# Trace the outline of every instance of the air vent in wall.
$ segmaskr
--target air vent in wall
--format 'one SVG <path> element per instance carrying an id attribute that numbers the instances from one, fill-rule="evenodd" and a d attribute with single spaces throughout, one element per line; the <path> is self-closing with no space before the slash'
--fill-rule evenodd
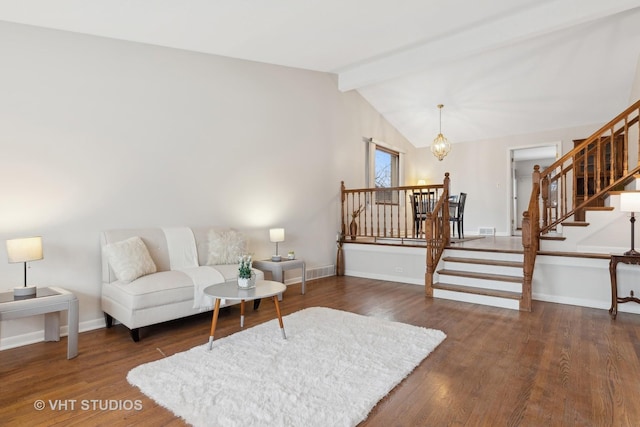
<path id="1" fill-rule="evenodd" d="M 494 236 L 495 234 L 495 228 L 493 227 L 480 227 L 479 230 L 479 235 L 484 236 Z"/>

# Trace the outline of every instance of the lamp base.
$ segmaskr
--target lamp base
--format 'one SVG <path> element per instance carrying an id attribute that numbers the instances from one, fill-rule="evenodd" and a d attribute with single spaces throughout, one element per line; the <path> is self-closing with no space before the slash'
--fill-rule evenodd
<path id="1" fill-rule="evenodd" d="M 25 286 L 21 287 L 18 287 L 14 288 L 14 296 L 16 297 L 35 296 L 36 294 L 36 290 L 37 290 L 36 286 Z"/>
<path id="2" fill-rule="evenodd" d="M 280 262 L 282 259 L 283 258 L 279 255 L 272 255 L 271 257 L 271 261 L 278 262 Z"/>
<path id="3" fill-rule="evenodd" d="M 639 252 L 634 249 L 630 249 L 630 250 L 624 253 L 624 255 L 629 256 L 640 256 L 640 252 Z"/>

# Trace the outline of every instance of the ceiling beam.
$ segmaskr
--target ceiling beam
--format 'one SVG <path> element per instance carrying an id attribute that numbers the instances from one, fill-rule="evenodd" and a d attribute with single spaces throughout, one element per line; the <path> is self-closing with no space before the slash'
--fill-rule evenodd
<path id="1" fill-rule="evenodd" d="M 501 16 L 483 22 L 464 30 L 397 51 L 385 56 L 337 71 L 339 81 L 338 86 L 341 91 L 348 91 L 413 73 L 487 51 L 512 45 L 558 31 L 601 19 L 631 9 L 640 7 L 640 0 L 552 0 L 539 3 L 506 16 Z"/>

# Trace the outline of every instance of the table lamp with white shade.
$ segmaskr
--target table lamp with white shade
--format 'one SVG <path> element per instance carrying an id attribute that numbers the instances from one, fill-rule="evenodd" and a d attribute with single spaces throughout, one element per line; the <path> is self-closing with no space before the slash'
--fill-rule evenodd
<path id="1" fill-rule="evenodd" d="M 270 232 L 270 240 L 272 243 L 276 243 L 276 251 L 275 255 L 272 255 L 271 260 L 274 261 L 281 261 L 281 257 L 278 253 L 278 243 L 285 241 L 285 232 L 284 228 L 274 228 L 269 230 Z"/>
<path id="2" fill-rule="evenodd" d="M 631 249 L 623 254 L 636 256 L 640 255 L 640 252 L 636 251 L 634 247 L 634 239 L 635 233 L 634 231 L 635 215 L 636 212 L 640 212 L 640 191 L 629 191 L 620 193 L 620 210 L 624 212 L 630 212 L 631 234 Z"/>
<path id="3" fill-rule="evenodd" d="M 40 236 L 23 238 L 7 240 L 6 243 L 8 258 L 8 263 L 16 263 L 20 262 L 24 263 L 24 286 L 14 288 L 14 296 L 28 296 L 36 294 L 36 286 L 27 286 L 27 262 L 39 260 L 43 259 L 42 240 Z"/>

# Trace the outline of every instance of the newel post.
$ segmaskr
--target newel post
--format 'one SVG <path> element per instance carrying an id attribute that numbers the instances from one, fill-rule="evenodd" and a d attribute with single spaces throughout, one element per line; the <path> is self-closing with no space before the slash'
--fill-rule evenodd
<path id="1" fill-rule="evenodd" d="M 443 238 L 445 247 L 450 244 L 450 234 L 451 236 L 450 227 L 450 222 L 449 218 L 450 212 L 449 206 L 450 184 L 449 172 L 446 172 L 443 184 L 443 198 L 444 206 L 442 215 L 443 221 Z"/>
<path id="2" fill-rule="evenodd" d="M 531 311 L 531 303 L 532 281 L 533 271 L 535 263 L 536 250 L 532 241 L 532 225 L 529 211 L 525 211 L 523 215 L 522 226 L 522 240 L 524 252 L 522 296 L 519 309 L 522 311 Z"/>
<path id="3" fill-rule="evenodd" d="M 426 260 L 425 281 L 425 297 L 433 297 L 433 278 L 435 271 L 435 263 L 433 253 L 434 253 L 433 224 L 433 217 L 432 212 L 428 212 L 426 216 L 425 225 Z"/>
<path id="4" fill-rule="evenodd" d="M 449 243 L 450 234 L 449 227 L 449 208 L 448 204 L 449 186 L 449 173 L 447 172 L 444 179 L 442 199 L 435 204 L 439 207 L 440 211 L 435 211 L 427 212 L 425 223 L 426 260 L 425 277 L 425 297 L 433 297 L 433 281 L 436 268 L 444 249 Z"/>

